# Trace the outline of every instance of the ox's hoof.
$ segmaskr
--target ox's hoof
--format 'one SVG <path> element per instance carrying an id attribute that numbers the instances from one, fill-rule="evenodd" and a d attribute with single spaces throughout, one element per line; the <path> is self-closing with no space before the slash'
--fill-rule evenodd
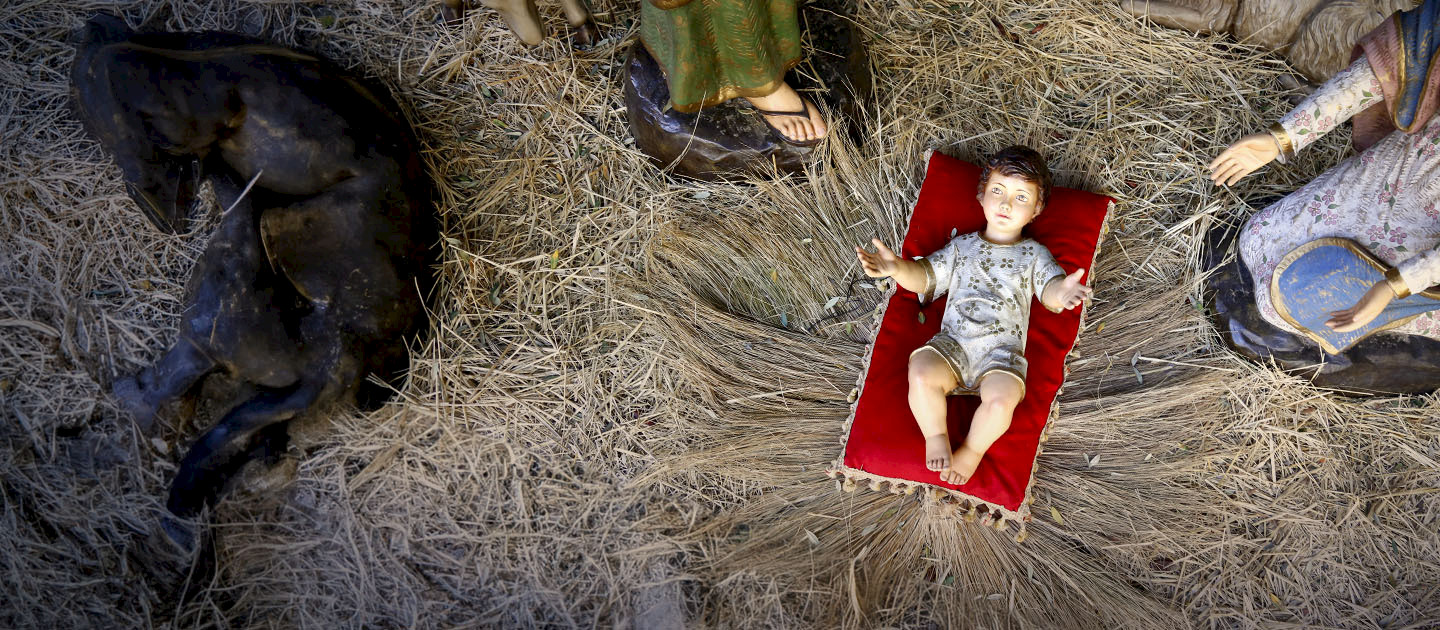
<path id="1" fill-rule="evenodd" d="M 158 409 L 147 397 L 136 375 L 129 375 L 116 380 L 112 386 L 112 392 L 120 408 L 131 418 L 135 421 L 142 431 L 148 430 L 152 424 Z"/>
<path id="2" fill-rule="evenodd" d="M 258 496 L 273 494 L 290 485 L 298 478 L 299 458 L 291 456 L 280 456 L 274 461 L 268 461 L 269 457 L 253 460 L 242 467 L 236 488 L 242 494 Z"/>
<path id="3" fill-rule="evenodd" d="M 154 591 L 168 602 L 182 602 L 192 600 L 209 581 L 214 569 L 212 542 L 203 522 L 178 519 L 169 514 L 163 514 L 152 526 L 149 532 L 138 539 L 129 552 Z"/>

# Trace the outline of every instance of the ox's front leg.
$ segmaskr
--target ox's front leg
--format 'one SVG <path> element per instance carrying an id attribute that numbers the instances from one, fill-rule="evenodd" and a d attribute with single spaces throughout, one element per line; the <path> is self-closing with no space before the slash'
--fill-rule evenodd
<path id="1" fill-rule="evenodd" d="M 148 430 L 159 408 L 185 394 L 204 376 L 214 370 L 218 366 L 212 359 L 182 335 L 171 349 L 156 363 L 136 374 L 118 379 L 112 386 L 112 391 L 121 408 L 144 430 Z"/>
<path id="2" fill-rule="evenodd" d="M 226 483 L 253 455 L 258 447 L 284 436 L 285 423 L 306 411 L 322 397 L 326 382 L 308 382 L 287 390 L 263 392 L 238 406 L 195 442 L 181 463 L 176 478 L 171 484 L 167 507 L 175 515 L 184 518 L 193 518 L 218 499 Z"/>

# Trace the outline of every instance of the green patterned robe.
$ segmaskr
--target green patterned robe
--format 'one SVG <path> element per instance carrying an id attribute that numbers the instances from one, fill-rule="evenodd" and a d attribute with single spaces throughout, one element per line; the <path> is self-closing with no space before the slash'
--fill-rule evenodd
<path id="1" fill-rule="evenodd" d="M 665 73 L 673 109 L 689 113 L 739 97 L 765 96 L 778 89 L 786 72 L 801 61 L 800 35 L 796 0 L 643 0 L 641 6 L 640 40 Z"/>

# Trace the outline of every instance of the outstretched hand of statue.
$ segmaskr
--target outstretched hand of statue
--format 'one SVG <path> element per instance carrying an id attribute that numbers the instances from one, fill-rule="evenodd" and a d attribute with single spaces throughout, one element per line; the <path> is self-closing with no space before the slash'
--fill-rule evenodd
<path id="1" fill-rule="evenodd" d="M 1058 277 L 1049 282 L 1042 291 L 1041 298 L 1042 303 L 1048 308 L 1056 311 L 1072 309 L 1082 304 L 1084 300 L 1090 297 L 1093 289 L 1083 283 L 1081 279 L 1084 275 L 1086 270 L 1081 268 L 1062 278 Z"/>
<path id="2" fill-rule="evenodd" d="M 1281 152 L 1273 134 L 1267 133 L 1246 135 L 1228 147 L 1209 164 L 1210 177 L 1215 184 L 1227 186 L 1232 185 L 1244 177 L 1274 160 Z"/>
<path id="3" fill-rule="evenodd" d="M 866 275 L 873 278 L 891 277 L 898 270 L 901 259 L 880 240 L 876 238 L 871 241 L 877 247 L 877 252 L 872 254 L 857 246 L 856 251 L 863 270 Z"/>
<path id="4" fill-rule="evenodd" d="M 1324 324 L 1338 332 L 1348 332 L 1356 330 L 1368 324 L 1375 319 L 1396 296 L 1389 284 L 1385 281 L 1381 281 L 1372 286 L 1355 305 L 1347 309 L 1331 312 L 1331 318 Z"/>

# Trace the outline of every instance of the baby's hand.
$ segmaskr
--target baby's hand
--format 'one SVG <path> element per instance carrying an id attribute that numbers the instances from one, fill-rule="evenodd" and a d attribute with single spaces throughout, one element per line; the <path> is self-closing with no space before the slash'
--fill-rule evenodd
<path id="1" fill-rule="evenodd" d="M 1057 298 L 1060 307 L 1067 310 L 1075 308 L 1091 295 L 1092 289 L 1080 281 L 1086 270 L 1081 268 L 1065 277 L 1060 283 Z"/>
<path id="2" fill-rule="evenodd" d="M 877 253 L 873 254 L 867 252 L 860 247 L 856 247 L 857 257 L 861 264 L 864 272 L 867 276 L 874 278 L 888 277 L 894 274 L 898 267 L 899 257 L 877 238 L 871 240 L 877 249 Z"/>

